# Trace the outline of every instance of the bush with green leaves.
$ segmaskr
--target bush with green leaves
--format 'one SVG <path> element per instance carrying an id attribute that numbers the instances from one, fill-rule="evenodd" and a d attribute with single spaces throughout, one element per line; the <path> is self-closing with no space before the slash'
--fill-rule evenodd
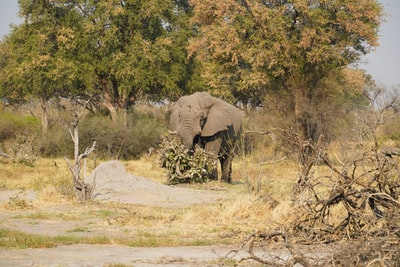
<path id="1" fill-rule="evenodd" d="M 209 181 L 209 176 L 215 165 L 215 160 L 216 156 L 212 153 L 205 150 L 196 144 L 194 151 L 191 151 L 185 147 L 177 136 L 173 135 L 164 135 L 163 141 L 158 150 L 158 158 L 159 164 L 167 170 L 168 174 L 168 184 L 189 183 L 200 183 Z"/>
<path id="2" fill-rule="evenodd" d="M 166 131 L 165 115 L 158 109 L 154 108 L 149 111 L 138 110 L 121 114 L 115 120 L 97 113 L 87 113 L 79 124 L 80 149 L 92 146 L 93 141 L 96 141 L 96 156 L 103 159 L 120 159 L 127 160 L 136 159 L 148 152 L 150 148 L 157 147 L 161 142 L 162 133 Z M 68 155 L 73 155 L 73 143 L 70 135 L 68 131 L 68 127 L 71 121 L 71 117 L 63 118 L 60 116 L 57 121 L 53 121 L 41 145 L 41 156 L 48 157 L 58 157 Z"/>
<path id="3" fill-rule="evenodd" d="M 35 117 L 31 115 L 17 114 L 16 111 L 0 109 L 0 142 L 3 142 L 15 139 L 20 135 L 38 135 L 40 131 L 40 121 Z"/>
<path id="4" fill-rule="evenodd" d="M 166 129 L 163 117 L 150 114 L 136 112 L 127 114 L 125 118 L 121 117 L 114 121 L 108 118 L 97 116 L 87 116 L 82 122 L 79 129 L 82 147 L 90 147 L 94 140 L 96 141 L 96 155 L 102 158 L 111 158 L 128 160 L 132 159 L 136 159 L 148 152 L 151 147 L 156 147 L 161 141 L 161 135 Z"/>

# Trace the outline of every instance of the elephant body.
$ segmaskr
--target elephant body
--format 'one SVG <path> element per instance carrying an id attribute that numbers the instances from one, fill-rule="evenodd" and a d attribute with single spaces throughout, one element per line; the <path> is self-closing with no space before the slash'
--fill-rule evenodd
<path id="1" fill-rule="evenodd" d="M 189 149 L 193 149 L 195 144 L 199 144 L 202 147 L 218 156 L 221 167 L 222 180 L 231 182 L 231 177 L 232 161 L 234 157 L 235 148 L 240 138 L 242 127 L 242 111 L 230 104 L 205 92 L 197 92 L 191 95 L 181 97 L 173 107 L 170 119 L 170 128 L 179 135 L 183 143 Z M 216 167 L 210 175 L 210 178 L 218 179 L 218 172 Z"/>

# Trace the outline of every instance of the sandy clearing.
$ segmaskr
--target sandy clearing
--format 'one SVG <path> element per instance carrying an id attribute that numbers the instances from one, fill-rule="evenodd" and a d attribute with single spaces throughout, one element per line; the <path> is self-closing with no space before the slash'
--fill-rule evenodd
<path id="1" fill-rule="evenodd" d="M 76 244 L 68 246 L 59 246 L 55 248 L 35 249 L 0 249 L 0 266 L 106 266 L 110 264 L 126 264 L 132 266 L 219 266 L 218 262 L 232 249 L 228 248 L 204 246 L 198 247 L 172 247 L 142 248 L 113 245 L 89 245 Z M 159 207 L 176 208 L 219 202 L 229 198 L 228 193 L 221 191 L 210 191 L 170 186 L 155 182 L 149 179 L 128 173 L 122 163 L 118 161 L 111 161 L 100 164 L 86 181 L 90 182 L 95 181 L 94 199 L 103 202 L 134 204 Z M 32 204 L 32 209 L 11 211 L 7 209 L 0 213 L 0 227 L 29 233 L 53 236 L 70 234 L 74 228 L 88 228 L 87 232 L 73 232 L 73 235 L 96 235 L 100 234 L 113 235 L 128 235 L 117 227 L 107 225 L 104 220 L 91 219 L 83 220 L 57 220 L 29 219 L 29 214 L 37 211 L 66 213 L 76 208 L 71 204 L 66 203 L 51 205 L 44 203 L 37 202 L 37 193 L 31 190 L 23 192 L 19 190 L 1 190 L 0 195 L 0 205 L 18 197 Z"/>
<path id="2" fill-rule="evenodd" d="M 183 207 L 192 205 L 209 203 L 224 200 L 229 196 L 224 192 L 218 192 L 170 186 L 159 183 L 143 177 L 133 175 L 127 172 L 122 163 L 118 161 L 108 161 L 98 166 L 88 178 L 89 183 L 94 179 L 96 185 L 94 194 L 94 198 L 100 201 L 148 205 L 148 206 L 171 207 Z"/>
<path id="3" fill-rule="evenodd" d="M 0 266 L 21 266 L 19 267 L 32 266 L 104 266 L 112 264 L 124 264 L 139 267 L 162 266 L 218 266 L 218 264 L 231 249 L 218 247 L 168 247 L 144 248 L 110 245 L 79 245 L 61 246 L 55 248 L 39 249 L 11 250 L 0 249 Z"/>

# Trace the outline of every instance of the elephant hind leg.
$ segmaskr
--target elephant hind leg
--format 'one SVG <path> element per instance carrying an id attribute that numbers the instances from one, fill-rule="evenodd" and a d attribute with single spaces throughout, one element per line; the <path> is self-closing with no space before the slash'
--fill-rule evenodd
<path id="1" fill-rule="evenodd" d="M 233 158 L 231 156 L 227 155 L 225 156 L 220 158 L 221 168 L 222 175 L 221 179 L 226 182 L 231 183 L 232 162 Z"/>

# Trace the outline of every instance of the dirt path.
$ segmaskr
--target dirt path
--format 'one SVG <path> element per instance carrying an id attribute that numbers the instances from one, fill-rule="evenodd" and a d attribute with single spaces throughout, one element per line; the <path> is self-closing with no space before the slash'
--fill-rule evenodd
<path id="1" fill-rule="evenodd" d="M 18 267 L 30 266 L 105 266 L 113 264 L 123 264 L 138 267 L 163 266 L 219 266 L 223 259 L 230 250 L 229 248 L 213 247 L 168 247 L 144 248 L 110 245 L 80 245 L 60 246 L 55 248 L 41 249 L 8 250 L 0 249 L 0 266 L 20 266 Z"/>

